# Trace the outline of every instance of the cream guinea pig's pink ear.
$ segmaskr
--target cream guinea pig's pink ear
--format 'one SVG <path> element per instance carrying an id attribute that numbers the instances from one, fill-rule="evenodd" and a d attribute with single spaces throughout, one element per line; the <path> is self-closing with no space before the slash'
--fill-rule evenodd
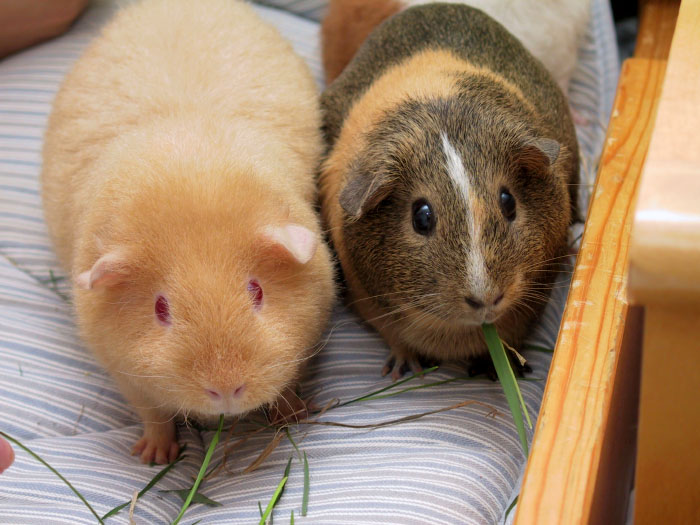
<path id="1" fill-rule="evenodd" d="M 280 255 L 290 257 L 301 264 L 306 264 L 311 260 L 318 246 L 318 239 L 316 234 L 307 228 L 296 224 L 288 224 L 283 226 L 269 226 L 263 229 L 263 236 L 266 241 L 271 244 L 272 249 Z"/>
<path id="2" fill-rule="evenodd" d="M 113 286 L 121 283 L 128 278 L 131 272 L 127 259 L 124 255 L 118 252 L 111 252 L 99 258 L 94 264 L 90 270 L 81 273 L 77 276 L 76 281 L 77 286 L 86 290 Z"/>

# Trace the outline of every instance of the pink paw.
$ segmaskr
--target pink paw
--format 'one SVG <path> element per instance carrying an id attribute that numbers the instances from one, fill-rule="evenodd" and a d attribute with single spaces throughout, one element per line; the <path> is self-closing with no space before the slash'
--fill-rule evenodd
<path id="1" fill-rule="evenodd" d="M 179 450 L 179 446 L 175 437 L 175 432 L 174 425 L 158 425 L 158 427 L 171 427 L 169 428 L 151 428 L 147 425 L 143 436 L 132 448 L 132 455 L 140 455 L 140 459 L 142 463 L 149 463 L 154 462 L 158 464 L 166 464 L 174 461 L 177 457 Z"/>
<path id="2" fill-rule="evenodd" d="M 418 359 L 414 356 L 395 355 L 392 353 L 387 359 L 382 369 L 382 377 L 391 374 L 392 381 L 398 381 L 409 369 L 415 374 L 420 374 L 423 372 L 423 368 Z"/>

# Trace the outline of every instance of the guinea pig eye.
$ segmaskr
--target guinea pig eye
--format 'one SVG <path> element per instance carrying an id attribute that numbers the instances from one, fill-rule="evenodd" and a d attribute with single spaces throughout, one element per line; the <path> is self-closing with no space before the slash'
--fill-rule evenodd
<path id="1" fill-rule="evenodd" d="M 436 219 L 430 204 L 426 199 L 420 199 L 413 203 L 412 210 L 412 222 L 414 230 L 421 235 L 427 236 L 434 230 Z"/>
<path id="2" fill-rule="evenodd" d="M 169 308 L 169 304 L 166 298 L 162 295 L 158 295 L 155 304 L 155 313 L 158 321 L 161 325 L 165 326 L 169 326 L 171 323 L 171 318 Z"/>
<path id="3" fill-rule="evenodd" d="M 501 188 L 500 195 L 500 202 L 501 210 L 504 216 L 507 220 L 512 222 L 516 216 L 516 203 L 515 199 L 509 191 L 505 188 Z"/>
<path id="4" fill-rule="evenodd" d="M 259 282 L 253 279 L 248 282 L 247 289 L 251 297 L 255 311 L 261 309 L 263 298 L 263 290 Z"/>

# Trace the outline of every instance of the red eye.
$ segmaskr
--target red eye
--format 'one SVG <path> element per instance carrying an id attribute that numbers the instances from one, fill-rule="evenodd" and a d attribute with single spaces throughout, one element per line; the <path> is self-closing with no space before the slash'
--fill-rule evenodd
<path id="1" fill-rule="evenodd" d="M 165 326 L 169 326 L 171 324 L 171 320 L 169 308 L 169 304 L 166 298 L 162 295 L 158 295 L 155 304 L 155 313 L 159 323 Z"/>
<path id="2" fill-rule="evenodd" d="M 247 286 L 247 289 L 252 299 L 255 311 L 261 309 L 263 298 L 263 291 L 261 286 L 257 280 L 250 280 Z"/>

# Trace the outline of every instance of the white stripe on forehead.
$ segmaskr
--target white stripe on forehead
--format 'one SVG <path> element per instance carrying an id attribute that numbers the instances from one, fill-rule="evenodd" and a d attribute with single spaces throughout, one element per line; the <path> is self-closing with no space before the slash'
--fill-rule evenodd
<path id="1" fill-rule="evenodd" d="M 447 168 L 448 174 L 454 184 L 456 189 L 460 192 L 463 197 L 465 205 L 469 203 L 470 183 L 466 171 L 463 165 L 461 157 L 450 142 L 445 132 L 440 133 L 444 152 L 447 160 Z"/>
<path id="2" fill-rule="evenodd" d="M 471 203 L 473 199 L 471 193 L 471 182 L 459 154 L 449 140 L 445 132 L 441 132 L 440 134 L 445 155 L 448 175 L 452 181 L 457 192 L 461 194 L 468 219 L 469 232 L 472 245 L 468 255 L 469 266 L 472 279 L 472 295 L 481 301 L 487 286 L 487 274 L 482 249 L 480 244 L 481 230 L 480 226 L 476 221 L 472 211 L 474 207 Z"/>

